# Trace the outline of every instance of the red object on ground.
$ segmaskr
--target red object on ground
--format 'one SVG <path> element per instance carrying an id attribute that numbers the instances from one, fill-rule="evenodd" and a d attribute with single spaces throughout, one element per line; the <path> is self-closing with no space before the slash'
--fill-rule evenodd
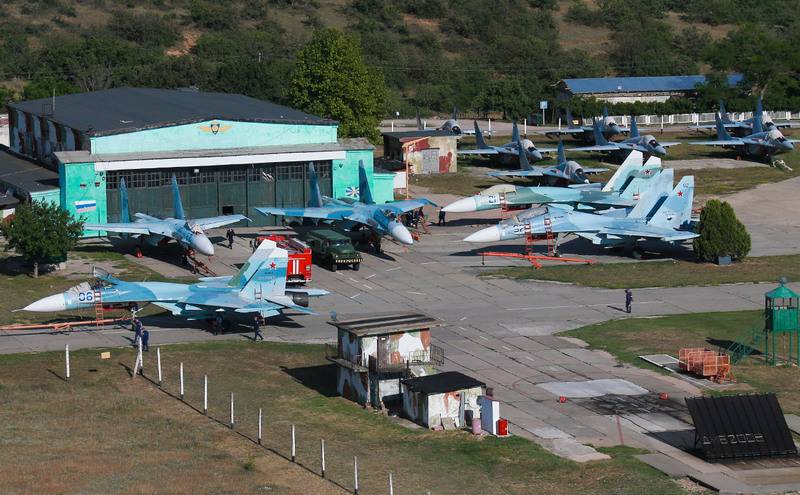
<path id="1" fill-rule="evenodd" d="M 555 261 L 565 263 L 573 263 L 594 264 L 594 260 L 587 259 L 538 255 L 529 253 L 527 254 L 508 252 L 493 252 L 490 251 L 478 253 L 483 257 L 503 257 L 519 259 L 524 259 L 528 261 L 537 269 L 542 267 L 540 261 Z"/>
<path id="2" fill-rule="evenodd" d="M 508 420 L 504 418 L 499 418 L 497 421 L 497 432 L 498 436 L 507 436 L 508 434 Z"/>
<path id="3" fill-rule="evenodd" d="M 273 234 L 271 235 L 257 237 L 256 242 L 256 247 L 261 244 L 264 240 L 272 240 L 281 248 L 286 249 L 288 253 L 287 282 L 292 283 L 304 283 L 312 281 L 312 250 L 308 245 L 298 239 L 282 235 Z"/>
<path id="4" fill-rule="evenodd" d="M 669 398 L 669 397 L 668 393 L 664 392 L 663 392 L 659 394 L 659 399 L 662 400 L 668 400 Z"/>
<path id="5" fill-rule="evenodd" d="M 563 396 L 559 396 L 558 401 L 560 403 L 566 403 L 567 401 L 567 397 Z"/>
<path id="6" fill-rule="evenodd" d="M 138 258 L 142 258 L 143 256 L 143 254 L 140 248 L 137 248 L 135 255 Z"/>

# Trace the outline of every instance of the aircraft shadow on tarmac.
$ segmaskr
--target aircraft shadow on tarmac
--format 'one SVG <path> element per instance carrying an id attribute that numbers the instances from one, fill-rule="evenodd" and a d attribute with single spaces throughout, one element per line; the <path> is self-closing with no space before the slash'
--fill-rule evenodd
<path id="1" fill-rule="evenodd" d="M 332 363 L 330 364 L 293 368 L 281 367 L 282 371 L 288 374 L 299 383 L 308 388 L 316 391 L 326 397 L 338 397 L 336 378 L 337 376 L 337 366 Z"/>

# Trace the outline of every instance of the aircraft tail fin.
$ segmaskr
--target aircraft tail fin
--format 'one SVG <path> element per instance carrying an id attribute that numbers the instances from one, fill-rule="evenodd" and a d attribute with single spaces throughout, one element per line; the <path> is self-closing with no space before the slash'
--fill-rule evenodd
<path id="1" fill-rule="evenodd" d="M 654 209 L 658 207 L 659 203 L 663 202 L 666 197 L 672 189 L 674 176 L 674 169 L 664 169 L 641 194 L 639 200 L 629 214 L 629 218 L 647 218 L 651 216 Z"/>
<path id="2" fill-rule="evenodd" d="M 422 120 L 420 114 L 419 107 L 417 107 L 416 110 L 416 120 L 417 130 L 423 130 L 423 125 Z"/>
<path id="3" fill-rule="evenodd" d="M 759 133 L 764 131 L 763 122 L 763 106 L 762 99 L 760 96 L 757 101 L 757 105 L 756 110 L 754 114 L 753 121 L 753 133 Z"/>
<path id="4" fill-rule="evenodd" d="M 119 186 L 120 196 L 120 222 L 125 223 L 130 222 L 130 218 L 129 205 L 128 194 L 125 179 L 121 177 Z"/>
<path id="5" fill-rule="evenodd" d="M 633 138 L 634 137 L 639 137 L 639 132 L 638 127 L 635 116 L 631 114 L 631 118 L 630 131 L 629 137 Z"/>
<path id="6" fill-rule="evenodd" d="M 573 124 L 573 117 L 571 111 L 571 110 L 568 106 L 565 111 L 565 115 L 567 122 L 567 126 L 572 128 Z"/>
<path id="7" fill-rule="evenodd" d="M 638 167 L 643 166 L 643 155 L 640 151 L 633 150 L 628 155 L 602 189 L 605 192 L 609 192 L 620 191 L 622 186 L 630 176 L 634 174 Z"/>
<path id="8" fill-rule="evenodd" d="M 557 150 L 557 161 L 559 165 L 566 164 L 567 162 L 564 147 L 563 140 L 559 140 L 559 142 Z"/>
<path id="9" fill-rule="evenodd" d="M 604 119 L 607 119 L 609 115 L 607 106 L 604 105 L 602 111 L 602 115 Z"/>
<path id="10" fill-rule="evenodd" d="M 517 123 L 515 120 L 512 124 L 512 136 L 511 140 L 516 143 L 521 141 L 521 139 Z"/>
<path id="11" fill-rule="evenodd" d="M 721 120 L 725 123 L 730 122 L 730 119 L 726 110 L 726 108 L 723 100 L 719 99 L 719 113 L 721 116 Z"/>
<path id="12" fill-rule="evenodd" d="M 365 204 L 374 204 L 374 200 L 371 191 L 365 167 L 362 160 L 359 160 L 359 201 Z"/>
<path id="13" fill-rule="evenodd" d="M 718 112 L 715 116 L 715 120 L 717 136 L 717 140 L 730 140 L 731 137 L 725 128 L 724 124 L 721 119 L 721 118 Z"/>
<path id="14" fill-rule="evenodd" d="M 476 120 L 475 119 L 474 124 L 476 146 L 480 149 L 484 149 L 488 148 L 483 136 L 482 132 Z"/>
<path id="15" fill-rule="evenodd" d="M 654 226 L 669 228 L 678 228 L 691 220 L 692 207 L 694 191 L 694 176 L 685 176 L 679 180 L 676 186 L 654 213 L 652 217 L 647 222 Z"/>
<path id="16" fill-rule="evenodd" d="M 182 220 L 185 219 L 185 214 L 181 199 L 180 192 L 175 173 L 172 176 L 173 202 L 174 218 Z"/>
<path id="17" fill-rule="evenodd" d="M 458 107 L 454 106 L 452 116 L 452 120 L 457 120 L 457 108 Z"/>
<path id="18" fill-rule="evenodd" d="M 310 185 L 310 192 L 308 204 L 309 207 L 322 207 L 323 203 L 322 196 L 316 172 L 313 163 L 309 163 L 308 168 L 308 174 Z"/>
<path id="19" fill-rule="evenodd" d="M 229 282 L 229 286 L 239 288 L 240 293 L 252 299 L 261 299 L 274 294 L 283 295 L 285 290 L 286 276 L 288 261 L 288 252 L 284 249 L 278 247 L 274 241 L 264 240 L 238 272 Z"/>
<path id="20" fill-rule="evenodd" d="M 523 146 L 521 141 L 516 141 L 517 147 L 520 166 L 520 170 L 531 170 L 532 168 L 528 160 L 526 151 Z"/>
<path id="21" fill-rule="evenodd" d="M 608 142 L 601 130 L 600 125 L 595 118 L 592 118 L 593 131 L 594 135 L 595 143 L 598 146 L 608 144 Z"/>

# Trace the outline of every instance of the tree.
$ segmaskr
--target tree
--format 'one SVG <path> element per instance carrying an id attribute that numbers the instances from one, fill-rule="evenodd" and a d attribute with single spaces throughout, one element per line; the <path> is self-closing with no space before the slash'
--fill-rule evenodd
<path id="1" fill-rule="evenodd" d="M 76 244 L 83 231 L 83 220 L 76 220 L 66 211 L 55 204 L 42 201 L 35 201 L 28 204 L 21 205 L 16 209 L 14 217 L 11 222 L 2 227 L 2 232 L 7 240 L 5 250 L 13 249 L 33 266 L 33 276 L 38 277 L 39 263 L 56 258 L 63 258 Z"/>
<path id="2" fill-rule="evenodd" d="M 334 29 L 316 30 L 311 40 L 297 55 L 295 70 L 290 83 L 288 95 L 292 105 L 307 112 L 339 121 L 339 134 L 344 137 L 366 136 L 372 139 L 378 139 L 378 126 L 385 109 L 386 89 L 382 74 L 366 66 L 357 39 Z"/>
<path id="3" fill-rule="evenodd" d="M 700 236 L 694 239 L 693 246 L 696 256 L 702 261 L 714 261 L 720 256 L 730 256 L 736 260 L 745 258 L 751 249 L 751 238 L 744 225 L 738 220 L 733 209 L 729 203 L 718 200 L 709 200 L 702 211 L 700 218 L 699 231 Z"/>

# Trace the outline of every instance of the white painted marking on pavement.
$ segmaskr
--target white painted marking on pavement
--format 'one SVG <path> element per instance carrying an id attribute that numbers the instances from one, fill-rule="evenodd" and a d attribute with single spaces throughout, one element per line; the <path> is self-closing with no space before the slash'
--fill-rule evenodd
<path id="1" fill-rule="evenodd" d="M 468 318 L 465 316 L 461 317 L 459 320 L 459 321 L 463 321 Z"/>
<path id="2" fill-rule="evenodd" d="M 413 291 L 407 291 L 407 293 L 418 295 L 425 295 L 427 294 L 419 292 Z"/>
<path id="3" fill-rule="evenodd" d="M 500 346 L 504 349 L 509 351 L 513 350 L 509 347 L 504 345 L 502 346 Z"/>
<path id="4" fill-rule="evenodd" d="M 372 290 L 374 289 L 370 286 L 366 284 L 363 284 L 364 287 L 368 290 Z"/>
<path id="5" fill-rule="evenodd" d="M 364 278 L 366 279 L 370 279 L 376 276 L 376 274 L 372 273 L 374 274 L 372 274 L 368 276 Z"/>
<path id="6" fill-rule="evenodd" d="M 385 271 L 388 272 L 401 269 L 403 267 L 396 267 L 388 269 Z"/>
<path id="7" fill-rule="evenodd" d="M 430 262 L 425 262 L 419 264 L 421 265 L 425 265 L 438 263 L 436 261 L 432 261 Z"/>
<path id="8" fill-rule="evenodd" d="M 483 339 L 487 341 L 488 341 L 490 340 L 486 337 L 482 335 L 478 335 L 478 337 Z"/>
<path id="9" fill-rule="evenodd" d="M 351 276 L 351 278 L 349 278 L 349 280 L 355 283 L 358 283 L 359 281 L 355 279 L 354 280 Z"/>
<path id="10" fill-rule="evenodd" d="M 352 299 L 356 299 L 359 295 L 360 296 L 361 293 L 357 293 L 354 295 L 349 297 Z"/>

